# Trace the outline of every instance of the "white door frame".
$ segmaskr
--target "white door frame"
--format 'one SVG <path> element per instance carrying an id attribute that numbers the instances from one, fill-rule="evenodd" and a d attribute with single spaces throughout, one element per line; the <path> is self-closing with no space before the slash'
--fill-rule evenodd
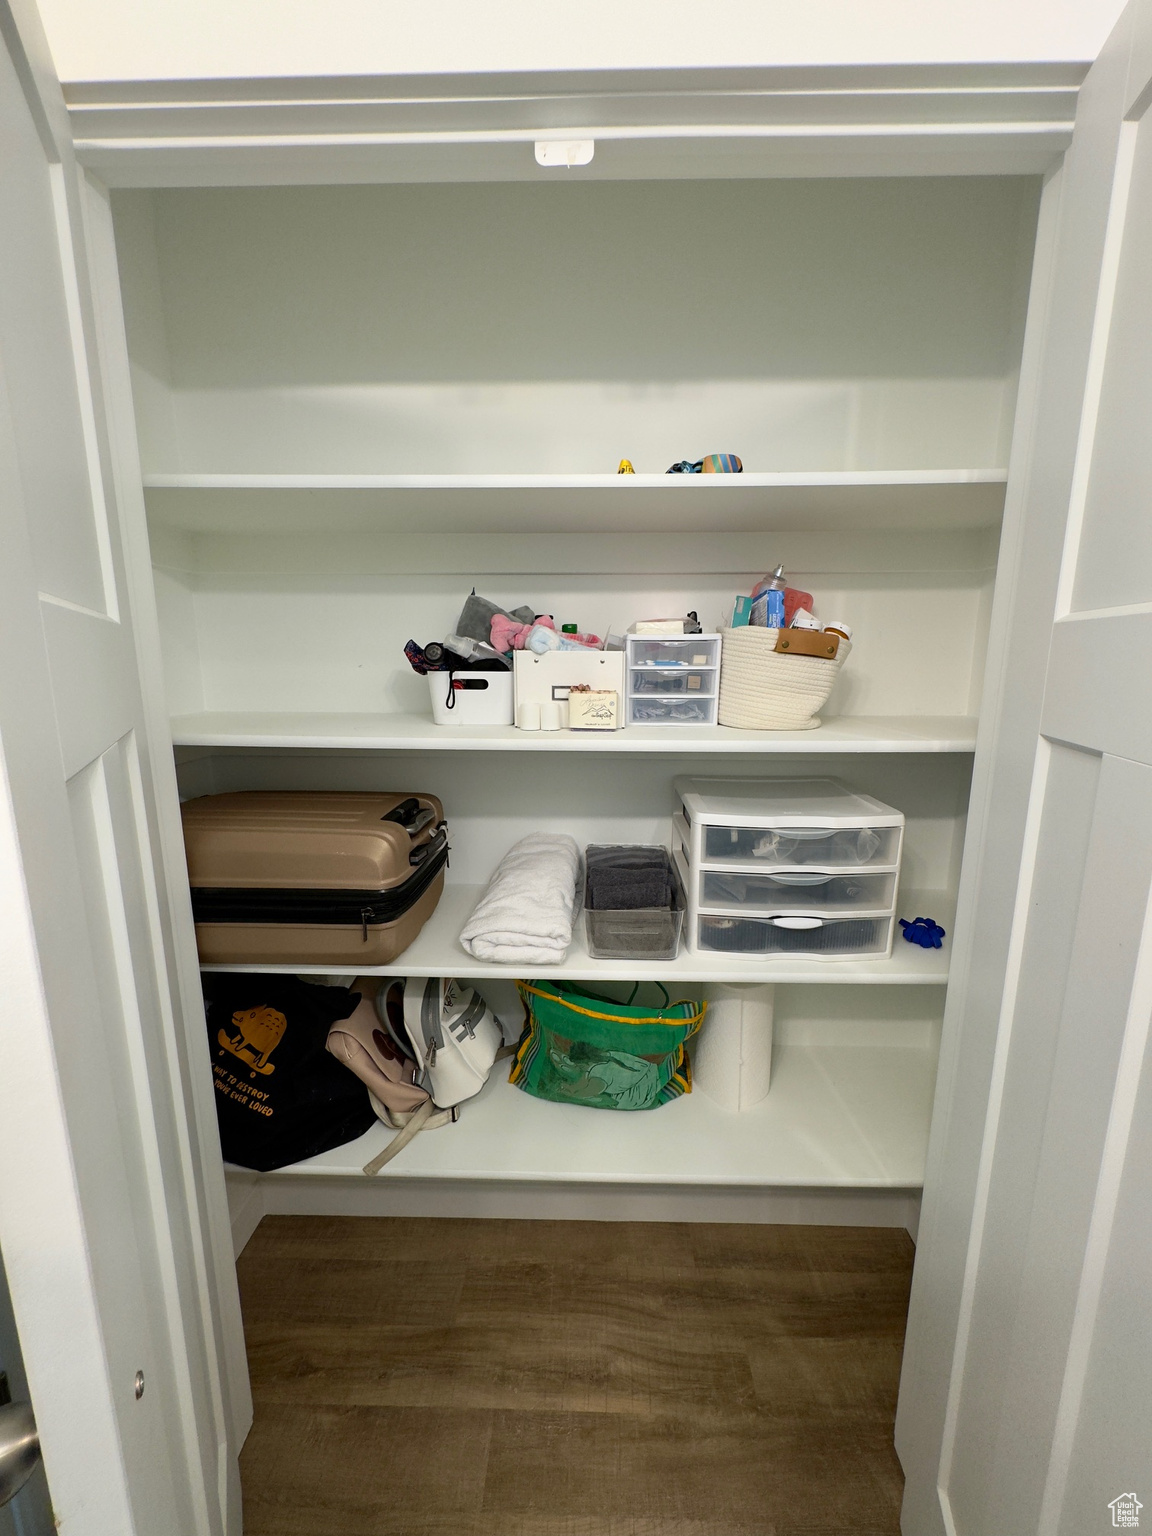
<path id="1" fill-rule="evenodd" d="M 1115 229 L 1113 176 L 1129 101 L 1134 29 L 1148 31 L 1152 12 L 1147 0 L 1134 0 L 1084 82 L 1072 146 L 1045 189 L 1008 494 L 1002 561 L 1011 561 L 1009 580 L 998 589 L 968 830 L 967 849 L 946 1015 L 897 1424 L 897 1446 L 907 1477 L 902 1528 L 911 1536 L 955 1536 L 949 1493 L 957 1416 L 970 1347 L 997 1148 L 1006 1129 L 1001 1113 L 1010 1064 L 1050 753 L 1046 740 L 1062 736 L 1048 679 L 1050 646 L 1058 677 L 1062 638 L 1054 620 L 1068 608 L 1066 543 L 1076 533 L 1069 520 L 1084 470 L 1084 432 L 1102 365 L 1100 319 L 1107 316 Z M 1133 698 L 1149 696 L 1139 652 L 1116 652 L 1132 669 Z M 1064 733 L 1067 738 L 1107 752 L 1106 732 L 1094 739 Z"/>
<path id="2" fill-rule="evenodd" d="M 175 799 L 171 751 L 159 692 L 140 683 L 155 644 L 137 573 L 139 472 L 122 413 L 109 434 L 106 387 L 115 382 L 116 347 L 108 345 L 109 295 L 93 300 L 89 255 L 102 233 L 101 204 L 75 165 L 67 116 L 35 10 L 0 0 L 6 164 L 13 208 L 7 232 L 16 266 L 29 272 L 27 323 L 12 289 L 5 297 L 6 353 L 0 360 L 0 645 L 0 1122 L 0 1238 L 56 1519 L 75 1536 L 240 1532 L 237 1452 L 251 1414 L 197 973 L 179 847 L 159 828 L 157 802 L 169 828 Z M 27 406 L 50 373 L 52 409 Z M 68 483 L 52 468 L 57 458 L 70 464 Z M 68 594 L 71 569 L 86 595 Z M 133 1372 L 146 1366 L 141 1394 Z"/>

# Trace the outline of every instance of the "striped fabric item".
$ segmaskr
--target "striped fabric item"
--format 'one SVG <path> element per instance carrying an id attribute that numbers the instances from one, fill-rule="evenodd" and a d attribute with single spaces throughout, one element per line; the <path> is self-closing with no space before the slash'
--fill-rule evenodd
<path id="1" fill-rule="evenodd" d="M 739 457 L 733 454 L 713 454 L 705 457 L 702 462 L 702 473 L 739 473 L 743 471 L 742 462 Z"/>

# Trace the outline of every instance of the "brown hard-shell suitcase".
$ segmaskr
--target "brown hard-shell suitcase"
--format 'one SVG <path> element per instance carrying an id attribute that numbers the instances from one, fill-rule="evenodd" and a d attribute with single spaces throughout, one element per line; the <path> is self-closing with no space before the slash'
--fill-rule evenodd
<path id="1" fill-rule="evenodd" d="M 440 899 L 449 849 L 442 804 L 434 795 L 408 793 L 244 792 L 200 797 L 181 807 L 199 955 L 203 963 L 310 964 L 359 967 L 390 964 L 413 942 Z"/>

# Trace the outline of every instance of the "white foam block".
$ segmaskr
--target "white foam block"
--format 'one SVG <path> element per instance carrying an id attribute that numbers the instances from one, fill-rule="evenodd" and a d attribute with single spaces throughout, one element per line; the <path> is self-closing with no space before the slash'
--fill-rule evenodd
<path id="1" fill-rule="evenodd" d="M 692 1055 L 693 1086 L 727 1111 L 735 1113 L 750 1109 L 767 1095 L 770 1085 L 775 986 L 768 984 L 717 985 L 707 988 L 708 1010 Z"/>

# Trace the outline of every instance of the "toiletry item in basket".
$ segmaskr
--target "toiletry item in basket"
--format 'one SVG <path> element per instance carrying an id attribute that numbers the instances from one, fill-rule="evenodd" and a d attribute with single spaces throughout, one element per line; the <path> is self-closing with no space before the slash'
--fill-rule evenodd
<path id="1" fill-rule="evenodd" d="M 835 620 L 827 622 L 823 627 L 825 633 L 835 634 L 843 640 L 850 642 L 852 638 L 852 628 L 842 621 Z"/>
<path id="2" fill-rule="evenodd" d="M 430 659 L 430 653 L 434 650 L 439 653 L 443 665 L 459 671 L 461 663 L 476 665 L 494 661 L 504 668 L 510 665 L 503 655 L 489 644 L 458 635 L 447 635 L 442 646 L 433 644 L 425 647 L 426 659 Z"/>
<path id="3" fill-rule="evenodd" d="M 784 566 L 778 565 L 773 574 L 765 577 L 754 586 L 751 596 L 752 604 L 749 622 L 754 627 L 783 628 L 786 623 L 785 585 Z"/>
<path id="4" fill-rule="evenodd" d="M 768 590 L 777 590 L 784 592 L 786 588 L 785 574 L 783 565 L 779 564 L 771 575 L 763 577 L 753 588 L 751 595 L 753 602 L 764 592 Z"/>
<path id="5" fill-rule="evenodd" d="M 751 620 L 752 599 L 746 596 L 738 595 L 735 600 L 731 624 L 732 628 L 748 626 Z"/>
<path id="6" fill-rule="evenodd" d="M 784 589 L 785 609 L 785 627 L 791 626 L 795 615 L 799 610 L 813 611 L 814 603 L 812 594 L 786 585 Z"/>
<path id="7" fill-rule="evenodd" d="M 783 589 L 767 588 L 753 599 L 749 623 L 753 626 L 774 629 L 781 629 L 785 627 L 785 605 Z"/>
<path id="8" fill-rule="evenodd" d="M 821 631 L 822 626 L 812 613 L 805 608 L 799 608 L 793 615 L 787 627 L 794 629 Z"/>

